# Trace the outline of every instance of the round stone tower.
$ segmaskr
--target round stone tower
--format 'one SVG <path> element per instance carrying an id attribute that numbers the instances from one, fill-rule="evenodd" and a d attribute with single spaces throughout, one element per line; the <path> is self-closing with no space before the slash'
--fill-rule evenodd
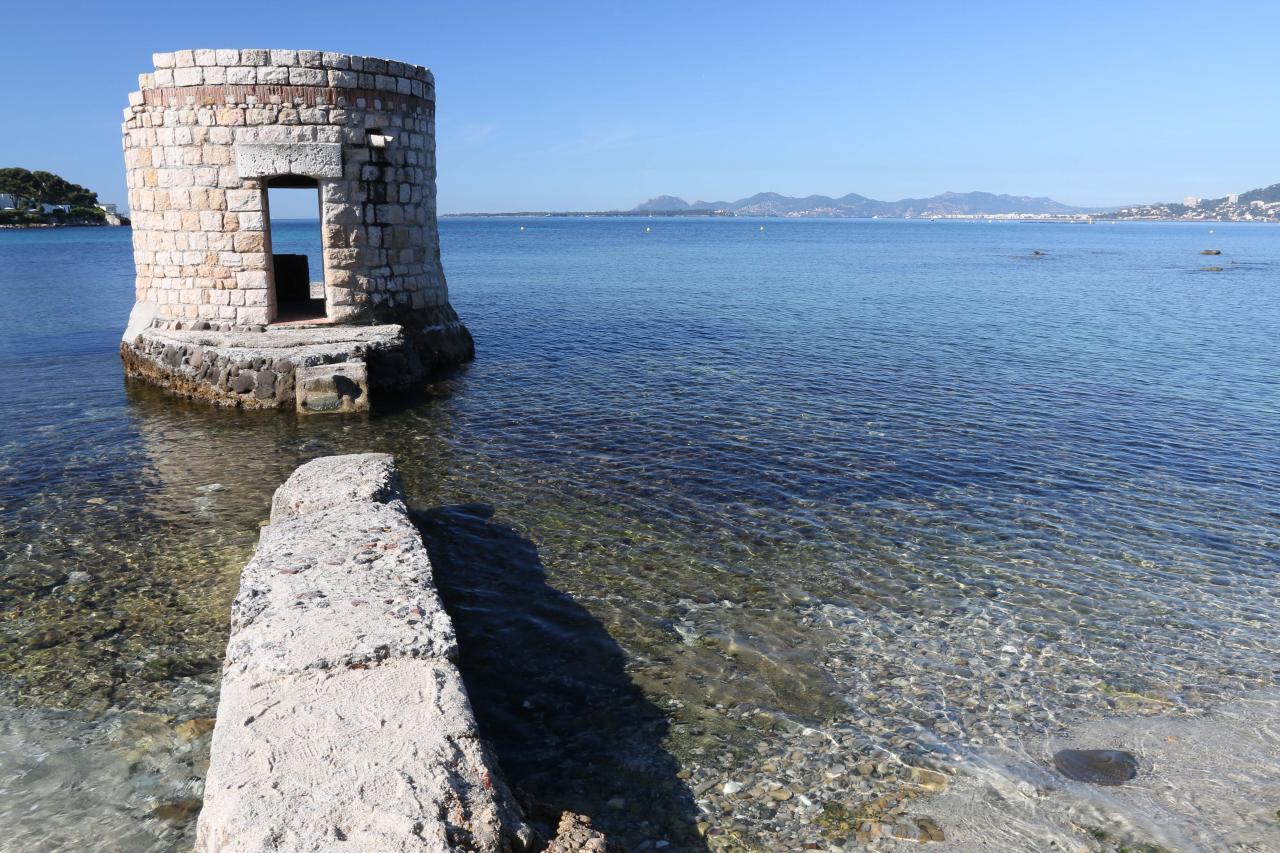
<path id="1" fill-rule="evenodd" d="M 430 371 L 472 358 L 472 339 L 451 307 L 440 259 L 435 203 L 434 80 L 427 68 L 388 60 L 318 51 L 205 49 L 154 54 L 155 72 L 143 74 L 124 114 L 123 134 L 136 272 L 136 303 L 122 349 L 128 371 L 186 394 L 235 405 L 276 406 L 295 401 L 304 412 L 302 388 L 293 388 L 276 367 L 296 368 L 347 362 L 346 372 L 366 372 L 365 386 L 390 387 L 408 385 Z M 267 190 L 288 187 L 315 188 L 320 224 L 320 270 L 308 267 L 306 256 L 274 252 Z M 236 384 L 244 363 L 207 369 L 211 347 L 216 363 L 223 350 L 264 350 L 248 363 L 256 376 L 270 360 L 273 388 Z M 367 407 L 346 394 L 336 408 Z M 300 347 L 294 359 L 275 350 Z"/>

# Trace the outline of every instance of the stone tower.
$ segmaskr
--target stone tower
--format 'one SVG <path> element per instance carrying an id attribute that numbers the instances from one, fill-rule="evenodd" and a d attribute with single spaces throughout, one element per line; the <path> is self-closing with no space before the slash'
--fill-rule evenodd
<path id="1" fill-rule="evenodd" d="M 301 411 L 367 409 L 369 388 L 404 387 L 432 371 L 473 357 L 471 337 L 450 305 L 440 258 L 435 204 L 434 79 L 426 68 L 394 61 L 318 51 L 206 49 L 154 54 L 155 72 L 143 74 L 124 114 L 123 134 L 136 270 L 136 303 L 122 347 L 127 371 L 185 394 L 225 404 L 264 407 L 296 404 Z M 315 188 L 320 224 L 321 270 L 309 269 L 305 256 L 273 253 L 268 188 Z"/>

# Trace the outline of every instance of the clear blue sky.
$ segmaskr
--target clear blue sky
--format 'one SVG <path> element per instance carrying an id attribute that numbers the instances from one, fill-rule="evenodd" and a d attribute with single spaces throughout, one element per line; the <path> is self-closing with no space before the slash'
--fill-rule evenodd
<path id="1" fill-rule="evenodd" d="M 437 77 L 439 198 L 441 212 L 626 208 L 659 193 L 717 201 L 769 190 L 792 194 L 857 192 L 884 200 L 976 189 L 1051 197 L 1081 205 L 1216 196 L 1280 181 L 1280 112 L 1277 108 L 1279 3 L 1133 2 L 1012 3 L 948 2 L 595 2 L 239 2 L 69 2 L 6 2 L 0 62 L 0 164 L 48 169 L 97 190 L 104 200 L 126 201 L 118 130 L 122 107 L 153 52 L 198 47 L 264 47 L 323 49 L 395 58 L 431 66 Z"/>

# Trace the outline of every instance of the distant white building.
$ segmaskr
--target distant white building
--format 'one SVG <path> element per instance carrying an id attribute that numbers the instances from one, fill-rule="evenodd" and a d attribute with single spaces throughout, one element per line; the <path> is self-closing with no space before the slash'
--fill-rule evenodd
<path id="1" fill-rule="evenodd" d="M 1226 196 L 1227 203 L 1234 205 L 1239 203 L 1239 194 L 1230 194 Z"/>
<path id="2" fill-rule="evenodd" d="M 70 204 L 52 205 L 54 204 L 41 203 L 41 212 L 46 214 L 58 211 L 69 213 L 71 209 Z"/>
<path id="3" fill-rule="evenodd" d="M 1201 199 L 1198 197 L 1190 196 L 1185 197 L 1183 202 L 1185 206 L 1192 207 L 1197 207 L 1200 203 Z"/>
<path id="4" fill-rule="evenodd" d="M 117 226 L 123 225 L 123 218 L 119 215 L 116 203 L 100 203 L 96 206 L 104 212 L 105 220 L 108 225 Z"/>

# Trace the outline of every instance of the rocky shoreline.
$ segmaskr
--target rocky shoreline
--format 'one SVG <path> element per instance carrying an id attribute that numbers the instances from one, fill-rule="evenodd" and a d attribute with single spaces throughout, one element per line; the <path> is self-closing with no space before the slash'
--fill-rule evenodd
<path id="1" fill-rule="evenodd" d="M 130 227 L 126 224 L 119 225 L 103 222 L 80 222 L 78 223 L 12 223 L 0 224 L 0 230 L 46 229 L 55 228 L 79 228 L 84 227 L 101 228 Z"/>

